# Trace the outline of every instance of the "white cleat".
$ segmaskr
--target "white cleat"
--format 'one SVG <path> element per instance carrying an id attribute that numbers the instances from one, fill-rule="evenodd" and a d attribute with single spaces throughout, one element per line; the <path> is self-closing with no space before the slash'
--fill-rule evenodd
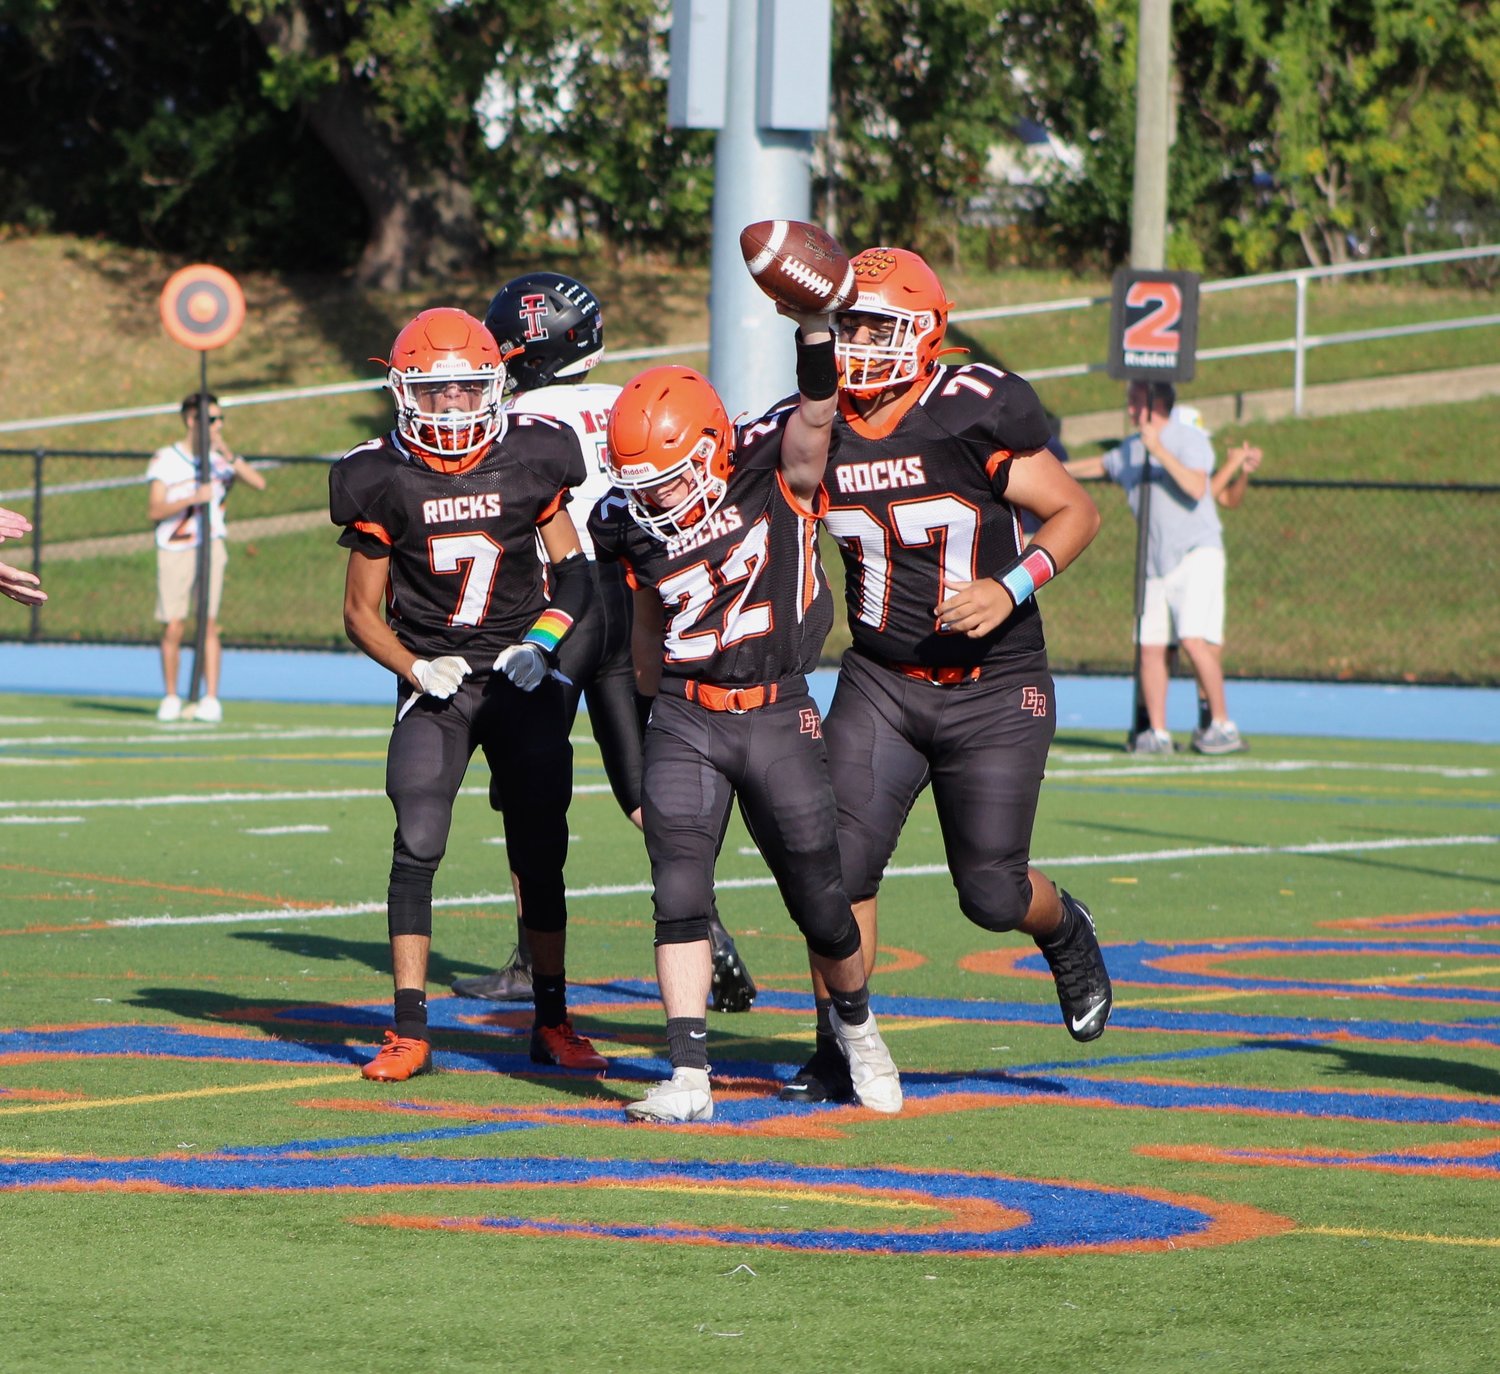
<path id="1" fill-rule="evenodd" d="M 643 1099 L 626 1104 L 625 1111 L 627 1118 L 634 1121 L 681 1123 L 711 1120 L 713 1113 L 713 1103 L 708 1070 L 680 1067 L 675 1069 L 670 1079 L 651 1085 Z"/>
<path id="2" fill-rule="evenodd" d="M 834 1008 L 831 1012 L 831 1021 L 839 1047 L 848 1063 L 856 1095 L 863 1106 L 874 1111 L 890 1114 L 900 1113 L 903 1101 L 899 1075 L 888 1048 L 879 1033 L 874 1015 L 858 1026 L 845 1025 Z"/>
<path id="3" fill-rule="evenodd" d="M 156 718 L 159 722 L 168 723 L 178 721 L 182 714 L 183 704 L 181 698 L 174 694 L 168 694 L 161 701 L 156 712 Z"/>
<path id="4" fill-rule="evenodd" d="M 210 696 L 205 696 L 196 703 L 193 719 L 200 723 L 219 724 L 223 719 L 223 711 L 222 706 L 218 698 Z"/>

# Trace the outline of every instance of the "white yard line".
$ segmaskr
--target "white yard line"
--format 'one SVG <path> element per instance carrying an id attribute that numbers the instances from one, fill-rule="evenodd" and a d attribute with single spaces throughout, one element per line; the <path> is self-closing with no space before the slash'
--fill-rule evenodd
<path id="1" fill-rule="evenodd" d="M 17 801 L 0 799 L 0 811 L 29 811 L 53 809 L 142 809 L 164 807 L 210 805 L 242 805 L 254 803 L 386 799 L 384 789 L 363 788 L 273 792 L 227 792 L 192 794 L 171 794 L 155 797 Z M 574 795 L 606 794 L 610 792 L 609 784 L 580 784 L 573 787 Z M 461 788 L 459 795 L 488 797 L 488 786 Z"/>
<path id="2" fill-rule="evenodd" d="M 1091 769 L 1054 769 L 1047 774 L 1051 780 L 1103 780 L 1149 776 L 1200 776 L 1233 773 L 1284 773 L 1321 771 L 1368 772 L 1404 775 L 1431 775 L 1452 778 L 1487 778 L 1495 771 L 1487 768 L 1460 768 L 1435 765 L 1332 762 L 1311 760 L 1260 761 L 1240 760 L 1178 765 L 1163 764 Z M 363 799 L 386 796 L 382 789 L 323 790 L 264 792 L 177 793 L 154 797 L 104 798 L 20 801 L 0 799 L 0 810 L 85 809 L 112 808 L 138 809 L 168 806 L 186 806 Z M 611 790 L 604 784 L 580 784 L 573 789 L 576 795 L 601 795 Z M 239 737 L 215 736 L 219 739 L 266 740 L 275 736 L 252 734 Z M 53 763 L 57 760 L 0 759 L 0 763 Z M 285 738 L 309 738 L 330 733 L 314 731 L 281 736 Z M 347 731 L 336 737 L 368 737 L 372 731 Z M 462 795 L 487 795 L 485 788 L 468 788 Z"/>
<path id="3" fill-rule="evenodd" d="M 330 833 L 330 826 L 321 824 L 307 824 L 301 825 L 275 826 L 243 829 L 240 833 L 257 836 L 276 836 L 294 834 L 323 834 Z"/>
<path id="4" fill-rule="evenodd" d="M 1155 862 L 1255 856 L 1318 855 L 1493 844 L 1500 843 L 1500 835 L 1457 836 L 1392 838 L 1373 841 L 1318 842 L 1280 846 L 1216 846 L 1111 854 L 1078 855 L 1036 858 L 1035 865 L 1044 868 L 1111 865 L 1124 866 Z M 384 912 L 384 900 L 307 909 L 277 908 L 246 912 L 225 912 L 186 916 L 147 916 L 110 919 L 102 923 L 110 927 L 129 928 L 188 925 L 219 925 L 324 919 Z M 652 890 L 649 882 L 569 888 L 566 895 L 573 900 L 647 894 Z M 511 904 L 514 896 L 509 891 L 433 900 L 434 909 Z M 900 866 L 887 870 L 886 877 L 922 877 L 947 875 L 945 864 Z M 716 887 L 728 890 L 769 888 L 774 881 L 768 876 L 716 880 Z"/>

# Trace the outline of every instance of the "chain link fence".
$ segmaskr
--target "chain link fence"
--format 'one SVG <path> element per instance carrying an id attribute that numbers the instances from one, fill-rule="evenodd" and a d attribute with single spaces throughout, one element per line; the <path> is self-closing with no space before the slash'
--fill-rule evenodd
<path id="1" fill-rule="evenodd" d="M 1390 484 L 1269 479 L 1254 482 L 1241 507 L 1222 513 L 1229 566 L 1225 666 L 1229 677 L 1500 685 L 1500 503 L 1500 485 Z M 0 609 L 0 640 L 155 644 L 155 554 L 146 509 L 145 452 L 0 449 L 0 504 L 19 510 L 37 526 L 33 536 L 0 549 L 6 562 L 39 571 L 50 600 L 40 607 Z M 227 505 L 230 556 L 220 620 L 224 642 L 229 646 L 349 650 L 341 617 L 345 557 L 326 514 L 326 457 L 246 455 L 268 478 L 264 493 L 236 487 Z M 1105 518 L 1096 542 L 1066 574 L 1040 593 L 1054 671 L 1128 675 L 1133 668 L 1132 619 L 1136 527 L 1120 491 L 1106 483 L 1089 484 Z M 840 622 L 825 655 L 835 662 L 848 637 Z M 825 560 L 837 584 L 837 559 L 830 546 Z"/>

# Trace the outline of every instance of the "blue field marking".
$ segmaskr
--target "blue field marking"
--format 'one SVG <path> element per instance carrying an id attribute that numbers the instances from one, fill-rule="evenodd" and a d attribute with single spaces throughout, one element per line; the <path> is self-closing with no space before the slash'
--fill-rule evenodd
<path id="1" fill-rule="evenodd" d="M 486 1216 L 469 1221 L 465 1228 L 658 1242 L 764 1246 L 809 1251 L 995 1256 L 1059 1250 L 1155 1248 L 1207 1239 L 1216 1215 L 1198 1205 L 1111 1188 L 1001 1176 L 884 1168 L 755 1163 L 552 1158 L 468 1158 L 361 1155 L 288 1159 L 197 1157 L 0 1161 L 0 1189 L 151 1189 L 220 1193 L 396 1191 L 434 1189 L 603 1187 L 664 1193 L 704 1187 L 746 1192 L 819 1191 L 833 1207 L 845 1198 L 882 1199 L 970 1218 L 969 1225 L 936 1225 L 924 1220 L 907 1229 L 892 1226 L 756 1229 L 684 1225 L 574 1223 L 514 1216 Z M 1241 1212 L 1216 1243 L 1286 1229 L 1279 1218 Z M 450 1229 L 456 1222 L 422 1219 L 422 1224 Z M 990 1225 L 975 1225 L 976 1205 Z M 861 1220 L 879 1213 L 865 1205 Z"/>
<path id="2" fill-rule="evenodd" d="M 998 1106 L 1017 1099 L 1044 1100 L 1060 1104 L 1166 1111 L 1202 1110 L 1318 1119 L 1335 1118 L 1401 1124 L 1500 1126 L 1500 1099 L 1407 1093 L 1265 1088 L 1206 1083 L 1161 1083 L 1095 1076 L 1091 1065 L 1064 1071 L 1023 1067 L 974 1073 L 902 1071 L 903 1092 L 909 1103 L 960 1096 L 988 1097 Z M 238 1041 L 181 1032 L 169 1027 L 134 1027 L 0 1033 L 0 1057 L 14 1053 L 101 1057 L 170 1057 L 187 1061 L 235 1059 L 269 1064 L 358 1063 L 370 1059 L 375 1049 L 269 1040 Z M 722 1083 L 745 1081 L 769 1085 L 765 1095 L 716 1101 L 714 1123 L 750 1127 L 794 1113 L 826 1113 L 846 1110 L 837 1106 L 781 1104 L 768 1088 L 794 1074 L 796 1065 L 735 1059 L 716 1065 L 715 1078 Z M 451 1072 L 490 1073 L 531 1078 L 594 1078 L 533 1064 L 528 1055 L 440 1050 L 434 1052 L 434 1067 Z M 654 1081 L 669 1076 L 672 1067 L 664 1058 L 643 1056 L 614 1058 L 602 1087 Z M 1322 1042 L 1283 1040 L 1243 1047 L 1243 1052 L 1297 1048 L 1328 1049 Z M 1203 1058 L 1220 1057 L 1221 1047 L 1205 1047 Z"/>
<path id="3" fill-rule="evenodd" d="M 1500 1002 L 1500 989 L 1451 983 L 1375 983 L 1288 978 L 1275 976 L 1237 977 L 1231 972 L 1165 968 L 1162 961 L 1194 959 L 1204 964 L 1286 956 L 1310 959 L 1321 955 L 1393 958 L 1497 959 L 1500 947 L 1487 944 L 1347 939 L 1264 938 L 1230 942 L 1195 942 L 1110 944 L 1105 951 L 1111 978 L 1117 984 L 1285 993 L 1300 993 L 1413 1001 Z M 1015 961 L 1013 969 L 1051 976 L 1042 954 L 1028 952 Z"/>
<path id="4" fill-rule="evenodd" d="M 1230 681 L 1236 720 L 1245 734 L 1500 744 L 1500 690 L 1485 688 L 1320 682 Z M 285 701 L 393 706 L 394 675 L 357 652 L 297 652 L 229 649 L 223 653 L 224 701 Z M 160 658 L 156 647 L 7 643 L 0 655 L 0 692 L 102 696 L 101 683 L 109 695 L 155 699 L 161 694 Z M 1122 741 L 1132 716 L 1132 682 L 1125 676 L 1057 676 L 1058 728 L 1117 731 Z M 1169 687 L 1169 723 L 1182 733 L 1197 714 L 1192 682 L 1174 678 Z M 833 692 L 835 671 L 824 669 L 810 675 L 810 692 L 825 712 Z M 184 648 L 184 672 L 191 672 L 192 651 Z M 143 702 L 143 719 L 151 712 Z"/>

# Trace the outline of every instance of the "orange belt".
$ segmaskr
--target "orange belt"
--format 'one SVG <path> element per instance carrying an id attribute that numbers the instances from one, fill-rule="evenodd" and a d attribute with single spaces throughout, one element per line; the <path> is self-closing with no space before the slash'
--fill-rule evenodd
<path id="1" fill-rule="evenodd" d="M 711 711 L 741 713 L 774 703 L 778 696 L 779 683 L 735 688 L 725 688 L 687 678 L 683 685 L 683 693 L 686 698 Z"/>
<path id="2" fill-rule="evenodd" d="M 982 667 L 965 668 L 957 666 L 934 667 L 924 665 L 883 661 L 885 666 L 910 678 L 939 685 L 950 686 L 978 679 L 981 675 Z"/>

